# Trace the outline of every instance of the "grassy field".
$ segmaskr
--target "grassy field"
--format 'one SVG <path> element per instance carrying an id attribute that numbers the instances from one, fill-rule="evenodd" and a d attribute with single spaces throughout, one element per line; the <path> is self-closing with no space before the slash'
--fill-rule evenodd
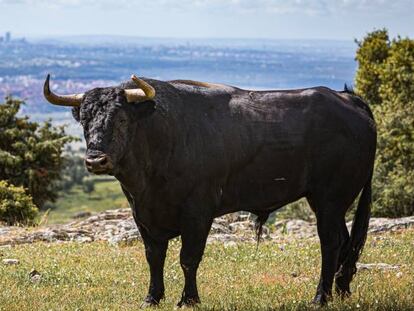
<path id="1" fill-rule="evenodd" d="M 58 200 L 52 204 L 52 208 L 48 211 L 47 220 L 47 224 L 64 223 L 71 221 L 76 213 L 83 212 L 98 212 L 110 209 L 124 207 L 128 207 L 127 201 L 120 187 L 119 183 L 115 180 L 102 180 L 104 181 L 97 180 L 95 183 L 95 190 L 89 194 L 85 193 L 80 186 L 73 187 L 71 191 L 67 193 L 61 193 Z"/>
<path id="2" fill-rule="evenodd" d="M 78 244 L 74 243 L 54 244 L 39 243 L 0 249 L 1 258 L 15 258 L 21 261 L 18 265 L 10 265 L 0 264 L 1 289 L 0 294 L 0 310 L 126 310 L 137 309 L 147 290 L 148 272 L 142 244 L 117 247 L 95 242 L 90 244 Z M 243 243 L 226 247 L 220 243 L 208 245 L 204 259 L 199 271 L 199 286 L 202 302 L 198 310 L 298 310 L 319 309 L 309 304 L 316 287 L 320 264 L 318 243 L 314 240 L 296 240 L 281 243 L 267 242 L 260 245 L 256 254 L 255 244 Z M 342 301 L 336 298 L 324 310 L 414 310 L 414 230 L 408 230 L 403 233 L 391 233 L 369 238 L 361 262 L 374 263 L 382 262 L 400 266 L 398 270 L 387 271 L 374 269 L 359 272 L 352 284 L 353 296 L 349 299 Z M 175 240 L 171 242 L 165 269 L 166 289 L 166 298 L 157 310 L 172 310 L 180 296 L 183 282 L 181 270 L 178 260 L 180 242 Z M 31 269 L 36 269 L 41 275 L 40 281 L 32 281 L 29 276 Z"/>

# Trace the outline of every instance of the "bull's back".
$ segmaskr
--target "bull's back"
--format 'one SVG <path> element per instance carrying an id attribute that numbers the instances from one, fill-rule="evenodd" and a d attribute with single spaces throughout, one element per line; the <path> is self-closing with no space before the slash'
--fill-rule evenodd
<path id="1" fill-rule="evenodd" d="M 230 104 L 234 112 L 234 118 L 230 124 L 239 130 L 241 145 L 239 149 L 245 152 L 244 165 L 239 165 L 232 170 L 223 189 L 223 213 L 228 210 L 265 210 L 277 208 L 306 195 L 310 190 L 315 180 L 329 180 L 332 176 L 326 176 L 340 167 L 354 167 L 357 162 L 369 164 L 372 160 L 372 150 L 375 150 L 375 137 L 372 119 L 364 108 L 353 102 L 352 96 L 343 95 L 325 88 L 316 88 L 289 92 L 252 92 L 235 96 Z"/>

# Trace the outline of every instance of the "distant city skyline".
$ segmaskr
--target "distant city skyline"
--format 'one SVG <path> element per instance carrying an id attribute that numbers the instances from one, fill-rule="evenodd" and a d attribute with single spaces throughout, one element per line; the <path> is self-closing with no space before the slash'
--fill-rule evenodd
<path id="1" fill-rule="evenodd" d="M 185 0 L 177 1 L 155 0 L 150 1 L 138 0 L 120 0 L 116 1 L 104 0 L 0 0 L 0 34 L 10 31 L 15 37 L 37 37 L 83 35 L 118 35 L 165 38 L 257 38 L 280 39 L 326 39 L 349 40 L 362 38 L 367 32 L 385 27 L 389 30 L 391 36 L 414 36 L 414 0 L 408 0 L 287 0 Z"/>

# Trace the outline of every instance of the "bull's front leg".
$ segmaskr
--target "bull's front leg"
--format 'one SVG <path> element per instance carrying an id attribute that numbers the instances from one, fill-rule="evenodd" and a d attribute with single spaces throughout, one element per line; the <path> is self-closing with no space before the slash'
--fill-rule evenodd
<path id="1" fill-rule="evenodd" d="M 176 306 L 180 307 L 187 306 L 192 306 L 200 302 L 196 280 L 198 267 L 202 259 L 207 239 L 213 220 L 212 206 L 206 205 L 206 202 L 212 202 L 204 197 L 204 201 L 192 202 L 183 209 L 181 219 L 181 234 L 182 246 L 180 254 L 180 263 L 184 274 L 185 282 L 184 288 L 181 299 Z"/>
<path id="2" fill-rule="evenodd" d="M 159 305 L 160 300 L 164 298 L 164 284 L 163 275 L 164 263 L 166 255 L 166 251 L 168 246 L 168 241 L 159 241 L 154 239 L 146 232 L 145 228 L 139 226 L 139 229 L 144 242 L 146 258 L 149 265 L 150 271 L 150 281 L 148 293 L 141 305 L 141 308 L 144 308 Z"/>

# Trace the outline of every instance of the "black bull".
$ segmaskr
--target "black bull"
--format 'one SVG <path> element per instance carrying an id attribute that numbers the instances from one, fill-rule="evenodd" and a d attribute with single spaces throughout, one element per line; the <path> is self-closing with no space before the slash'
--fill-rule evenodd
<path id="1" fill-rule="evenodd" d="M 180 260 L 185 278 L 185 285 L 179 306 L 196 304 L 199 300 L 196 282 L 196 273 L 203 254 L 208 234 L 214 217 L 242 210 L 258 215 L 259 222 L 263 223 L 271 212 L 302 197 L 306 197 L 317 218 L 317 227 L 321 244 L 322 264 L 320 280 L 314 302 L 324 304 L 330 296 L 334 278 L 336 291 L 343 296 L 350 295 L 350 282 L 356 271 L 356 264 L 366 238 L 371 204 L 371 182 L 376 146 L 375 122 L 368 106 L 358 97 L 347 91 L 339 92 L 323 87 L 285 91 L 248 91 L 228 86 L 200 84 L 187 81 L 163 81 L 147 80 L 155 89 L 157 95 L 153 100 L 132 104 L 126 102 L 123 90 L 137 87 L 131 83 L 125 83 L 117 87 L 93 89 L 85 94 L 80 108 L 74 108 L 74 116 L 83 125 L 87 146 L 86 163 L 92 172 L 113 174 L 119 181 L 132 209 L 134 218 L 142 236 L 151 275 L 148 295 L 143 305 L 155 305 L 164 297 L 163 266 L 169 240 L 180 235 L 182 240 Z M 362 189 L 350 235 L 345 224 L 345 214 Z"/>

